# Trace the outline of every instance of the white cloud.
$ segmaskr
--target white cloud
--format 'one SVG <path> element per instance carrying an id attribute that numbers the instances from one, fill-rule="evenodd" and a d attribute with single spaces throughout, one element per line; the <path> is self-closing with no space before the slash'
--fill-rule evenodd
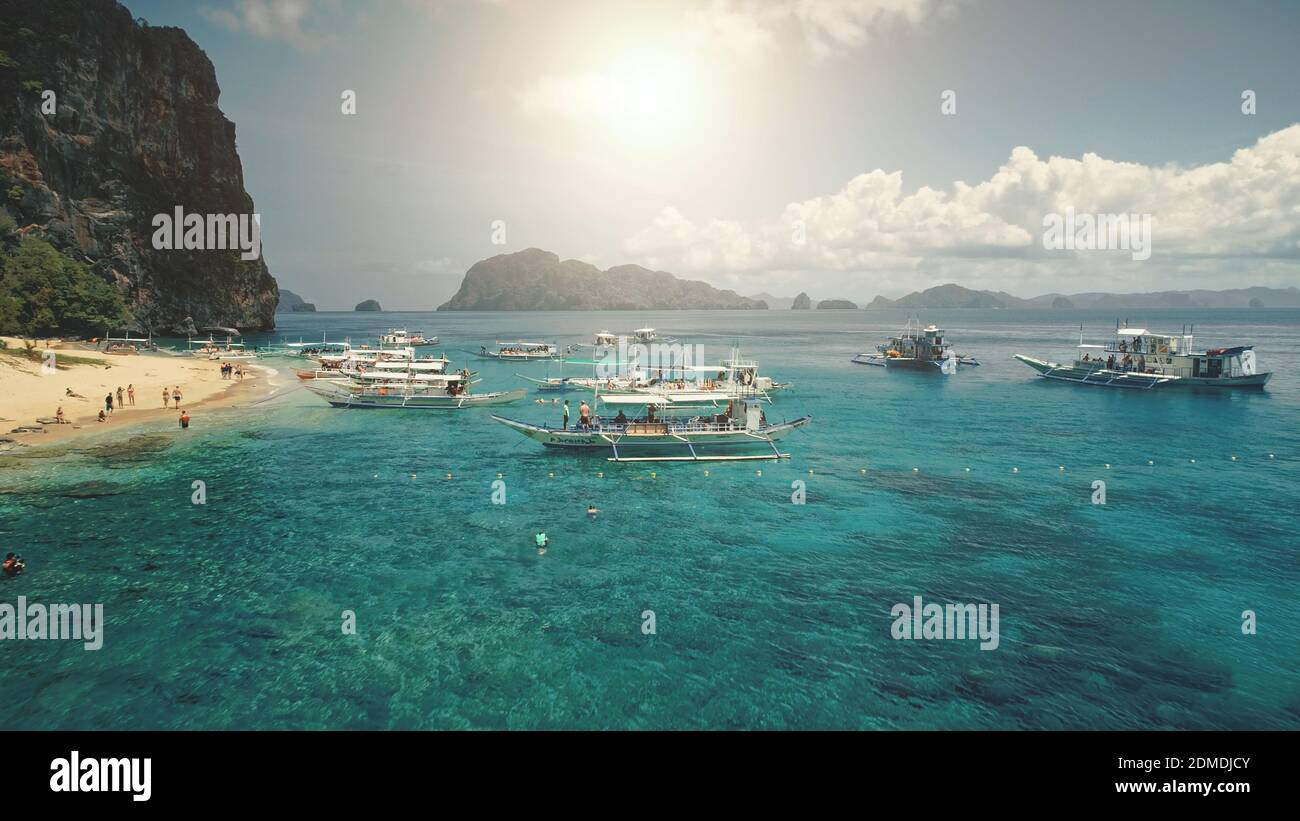
<path id="1" fill-rule="evenodd" d="M 735 282 L 794 281 L 789 272 L 821 272 L 832 287 L 872 290 L 863 275 L 876 285 L 895 281 L 906 290 L 955 276 L 990 287 L 1080 285 L 1079 277 L 1097 278 L 1099 284 L 1118 284 L 1138 278 L 1179 273 L 1206 284 L 1228 271 L 1262 270 L 1272 282 L 1294 284 L 1300 273 L 1300 127 L 1297 123 L 1236 152 L 1229 161 L 1191 167 L 1153 166 L 1113 161 L 1090 153 L 1079 159 L 1051 157 L 1043 161 L 1027 147 L 1017 147 L 992 177 L 973 186 L 958 182 L 945 192 L 926 187 L 904 194 L 902 173 L 877 170 L 854 177 L 837 193 L 789 204 L 773 219 L 749 225 L 716 218 L 697 223 L 673 207 L 665 207 L 653 222 L 627 240 L 626 249 L 650 265 L 685 274 L 710 275 Z M 1048 251 L 1042 246 L 1044 216 L 1071 208 L 1077 213 L 1152 214 L 1154 251 L 1149 262 L 1135 262 L 1129 253 L 1105 251 Z"/>
<path id="2" fill-rule="evenodd" d="M 956 6 L 960 0 L 709 0 L 692 5 L 686 12 L 687 37 L 694 43 L 719 48 L 743 59 L 752 61 L 779 48 L 783 41 L 800 38 L 814 56 L 823 58 L 864 46 L 873 32 L 890 24 L 918 25 L 933 15 Z"/>
<path id="3" fill-rule="evenodd" d="M 453 260 L 448 257 L 420 261 L 416 263 L 416 269 L 421 273 L 427 274 L 446 275 L 459 274 L 463 273 L 463 269 L 457 267 Z"/>
<path id="4" fill-rule="evenodd" d="M 238 0 L 227 7 L 201 9 L 202 14 L 210 20 L 233 31 L 245 31 L 261 39 L 286 41 L 301 49 L 311 50 L 331 42 L 331 36 L 306 30 L 305 23 L 322 3 L 311 0 Z"/>

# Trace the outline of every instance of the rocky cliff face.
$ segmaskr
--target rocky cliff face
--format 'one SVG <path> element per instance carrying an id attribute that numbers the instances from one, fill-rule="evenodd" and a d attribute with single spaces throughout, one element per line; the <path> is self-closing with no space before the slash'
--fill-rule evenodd
<path id="1" fill-rule="evenodd" d="M 152 218 L 183 208 L 185 214 L 253 214 L 256 208 L 243 186 L 242 168 L 235 146 L 235 127 L 216 106 L 220 92 L 212 63 L 182 29 L 141 26 L 115 0 L 0 0 L 0 129 L 0 201 L 26 235 L 43 237 L 122 290 L 141 331 L 184 333 L 203 326 L 271 329 L 279 291 L 263 259 L 241 260 L 239 250 L 154 250 Z"/>
<path id="2" fill-rule="evenodd" d="M 767 309 L 766 303 L 738 295 L 734 291 L 716 289 L 704 282 L 681 280 L 666 272 L 654 271 L 635 265 L 616 266 L 604 271 L 590 264 L 576 260 L 561 261 L 556 254 L 534 248 L 481 260 L 469 269 L 456 295 L 438 310 L 586 310 Z"/>

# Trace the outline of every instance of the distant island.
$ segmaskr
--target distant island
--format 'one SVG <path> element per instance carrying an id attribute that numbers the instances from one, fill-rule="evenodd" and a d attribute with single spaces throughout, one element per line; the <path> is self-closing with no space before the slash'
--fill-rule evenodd
<path id="1" fill-rule="evenodd" d="M 758 294 L 750 295 L 749 298 L 757 301 L 761 301 L 767 304 L 768 308 L 774 310 L 790 310 L 794 301 L 791 297 L 780 297 L 764 292 Z"/>
<path id="2" fill-rule="evenodd" d="M 945 284 L 909 294 L 894 301 L 879 295 L 866 306 L 866 310 L 897 309 L 1054 309 L 1059 310 L 1082 309 L 1108 309 L 1285 308 L 1300 307 L 1300 289 L 1256 287 L 1217 291 L 1205 290 L 1171 291 L 1120 294 L 1099 292 L 1068 294 L 1053 293 L 1027 299 L 1020 298 L 1001 291 L 973 290 L 954 284 Z"/>
<path id="3" fill-rule="evenodd" d="M 668 272 L 650 270 L 639 265 L 619 265 L 603 271 L 594 265 L 573 259 L 561 261 L 557 254 L 535 248 L 480 260 L 468 270 L 457 293 L 437 310 L 482 310 L 505 311 L 543 310 L 671 310 L 768 309 L 767 303 L 738 295 L 734 291 L 717 289 L 703 282 L 679 279 Z"/>
<path id="4" fill-rule="evenodd" d="M 276 313 L 293 312 L 315 312 L 316 308 L 315 304 L 304 301 L 300 296 L 293 292 L 282 288 L 279 291 L 279 301 L 276 307 Z"/>
<path id="5" fill-rule="evenodd" d="M 794 310 L 808 310 L 812 308 L 812 304 L 809 296 L 806 292 L 802 292 L 794 298 L 791 307 Z"/>
<path id="6" fill-rule="evenodd" d="M 367 299 L 355 306 L 354 311 L 361 312 L 382 312 L 383 309 L 378 301 L 373 299 Z"/>
<path id="7" fill-rule="evenodd" d="M 830 299 L 819 301 L 816 306 L 817 310 L 855 310 L 859 307 L 851 301 L 840 299 Z"/>

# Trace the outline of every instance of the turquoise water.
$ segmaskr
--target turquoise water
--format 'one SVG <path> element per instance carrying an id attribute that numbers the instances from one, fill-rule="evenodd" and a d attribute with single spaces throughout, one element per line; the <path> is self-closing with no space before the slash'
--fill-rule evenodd
<path id="1" fill-rule="evenodd" d="M 937 312 L 924 316 L 985 364 L 949 378 L 851 365 L 848 360 L 899 329 L 905 316 L 872 312 L 286 315 L 264 340 L 372 335 L 392 324 L 438 333 L 453 360 L 497 339 L 534 338 L 587 341 L 594 330 L 653 326 L 723 357 L 734 340 L 773 377 L 795 383 L 768 411 L 769 419 L 812 414 L 815 422 L 783 443 L 789 462 L 613 465 L 598 457 L 552 452 L 489 421 L 487 413 L 336 411 L 298 387 L 281 360 L 278 395 L 249 410 L 199 413 L 185 435 L 168 425 L 79 443 L 71 453 L 0 461 L 0 542 L 28 558 L 28 574 L 0 582 L 0 601 L 103 602 L 107 624 L 104 649 L 87 653 L 78 642 L 0 642 L 5 728 L 1300 728 L 1300 524 L 1300 431 L 1300 311 L 1149 312 L 1131 319 L 1164 330 L 1194 321 L 1203 343 L 1251 342 L 1274 379 L 1265 391 L 1230 393 L 1129 392 L 1046 383 L 1010 355 L 1068 356 L 1081 318 L 1098 342 L 1115 317 L 1090 313 Z M 893 641 L 890 608 L 919 594 L 927 601 L 999 604 L 1000 647 L 982 652 L 975 641 Z M 520 386 L 515 371 L 544 376 L 549 366 L 475 361 L 486 390 Z M 558 423 L 559 412 L 528 397 L 506 415 Z M 206 482 L 208 504 L 191 505 L 191 481 Z M 1091 505 L 1093 480 L 1107 482 L 1107 505 Z M 341 611 L 355 611 L 358 635 L 342 635 Z M 492 481 L 502 473 L 507 504 L 492 505 Z M 1256 611 L 1258 634 L 1242 635 L 1242 611 Z M 553 540 L 545 557 L 531 547 L 538 528 Z M 806 482 L 807 504 L 791 504 L 793 481 Z M 644 610 L 655 611 L 655 634 L 642 634 Z"/>

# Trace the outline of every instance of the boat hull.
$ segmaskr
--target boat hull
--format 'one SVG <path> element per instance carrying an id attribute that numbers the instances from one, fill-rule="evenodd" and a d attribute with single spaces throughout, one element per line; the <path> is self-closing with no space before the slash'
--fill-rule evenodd
<path id="1" fill-rule="evenodd" d="M 1210 378 L 1200 377 L 1182 377 L 1079 367 L 1074 365 L 1063 365 L 1017 354 L 1015 358 L 1036 371 L 1042 377 L 1054 380 L 1094 386 L 1109 387 L 1147 389 L 1158 387 L 1232 389 L 1262 389 L 1271 377 L 1271 372 L 1267 372 L 1242 376 Z"/>
<path id="2" fill-rule="evenodd" d="M 430 394 L 407 395 L 397 392 L 382 395 L 374 393 L 352 393 L 346 387 L 336 385 L 320 386 L 313 384 L 304 384 L 308 390 L 324 399 L 334 407 L 356 409 L 441 410 L 456 410 L 479 406 L 508 404 L 523 398 L 527 392 L 523 390 L 482 394 L 464 394 L 457 396 Z"/>

